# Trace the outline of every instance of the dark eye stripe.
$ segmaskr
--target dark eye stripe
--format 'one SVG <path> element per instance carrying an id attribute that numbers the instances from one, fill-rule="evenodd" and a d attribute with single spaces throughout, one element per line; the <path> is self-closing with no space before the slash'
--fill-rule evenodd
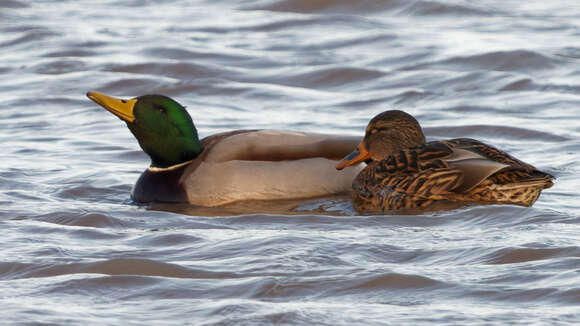
<path id="1" fill-rule="evenodd" d="M 387 130 L 391 128 L 392 127 L 389 126 L 385 127 L 375 127 L 366 131 L 368 132 L 366 133 L 370 134 L 374 134 L 378 132 L 382 132 Z"/>

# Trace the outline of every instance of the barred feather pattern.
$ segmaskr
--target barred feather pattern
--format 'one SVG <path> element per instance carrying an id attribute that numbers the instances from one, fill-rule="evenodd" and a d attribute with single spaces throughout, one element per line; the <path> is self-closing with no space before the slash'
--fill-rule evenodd
<path id="1" fill-rule="evenodd" d="M 447 141 L 431 142 L 422 147 L 401 151 L 382 161 L 373 161 L 353 180 L 353 205 L 359 211 L 385 211 L 407 209 L 424 209 L 439 201 L 484 203 L 499 203 L 531 206 L 538 198 L 542 189 L 551 187 L 553 176 L 537 170 L 532 166 L 517 159 L 500 150 L 473 139 L 462 138 Z M 464 194 L 453 191 L 463 182 L 463 171 L 451 168 L 445 160 L 451 156 L 454 148 L 467 149 L 488 159 L 509 165 L 510 167 L 495 173 Z"/>
<path id="2" fill-rule="evenodd" d="M 493 183 L 489 178 L 467 193 L 455 195 L 453 199 L 459 201 L 465 201 L 477 203 L 514 204 L 524 206 L 531 206 L 539 197 L 542 189 L 547 188 L 546 184 L 551 184 L 551 182 L 541 185 L 518 186 L 510 185 L 502 185 Z"/>

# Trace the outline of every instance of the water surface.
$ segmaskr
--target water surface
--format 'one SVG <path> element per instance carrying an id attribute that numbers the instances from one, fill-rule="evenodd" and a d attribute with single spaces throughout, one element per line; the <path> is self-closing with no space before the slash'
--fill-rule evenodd
<path id="1" fill-rule="evenodd" d="M 5 324 L 94 325 L 236 325 L 247 324 L 306 325 L 448 325 L 533 324 L 560 325 L 580 323 L 580 209 L 578 182 L 580 155 L 580 6 L 571 1 L 404 1 L 286 0 L 236 1 L 124 0 L 86 1 L 0 0 L 0 140 L 3 146 L 0 174 L 0 314 Z M 241 203 L 225 208 L 198 208 L 185 205 L 136 206 L 128 197 L 132 186 L 149 161 L 123 123 L 84 97 L 89 89 L 127 98 L 154 92 L 169 95 L 187 107 L 202 136 L 228 130 L 252 128 L 285 129 L 361 136 L 369 119 L 385 109 L 403 109 L 419 118 L 428 138 L 472 137 L 493 144 L 557 177 L 556 186 L 544 192 L 534 207 L 496 206 L 471 207 L 419 215 L 357 215 L 346 197 L 268 203 Z"/>

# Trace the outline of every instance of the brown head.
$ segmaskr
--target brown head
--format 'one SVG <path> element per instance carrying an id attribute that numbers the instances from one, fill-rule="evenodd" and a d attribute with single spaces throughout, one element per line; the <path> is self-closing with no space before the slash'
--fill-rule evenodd
<path id="1" fill-rule="evenodd" d="M 369 123 L 366 129 L 365 137 L 356 150 L 347 156 L 335 167 L 340 170 L 345 167 L 356 164 L 363 161 L 370 160 L 380 161 L 385 159 L 389 156 L 402 150 L 419 146 L 425 143 L 425 137 L 421 128 L 417 120 L 409 114 L 399 110 L 390 110 L 381 113 L 374 117 Z"/>

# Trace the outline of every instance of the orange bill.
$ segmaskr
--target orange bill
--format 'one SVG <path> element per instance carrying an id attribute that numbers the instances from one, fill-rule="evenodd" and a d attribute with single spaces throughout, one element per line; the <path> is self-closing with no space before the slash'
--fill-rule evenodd
<path id="1" fill-rule="evenodd" d="M 366 149 L 362 142 L 358 145 L 358 146 L 356 150 L 349 154 L 339 162 L 339 163 L 336 167 L 337 170 L 342 170 L 343 168 L 357 164 L 368 159 L 370 159 L 370 154 Z"/>

